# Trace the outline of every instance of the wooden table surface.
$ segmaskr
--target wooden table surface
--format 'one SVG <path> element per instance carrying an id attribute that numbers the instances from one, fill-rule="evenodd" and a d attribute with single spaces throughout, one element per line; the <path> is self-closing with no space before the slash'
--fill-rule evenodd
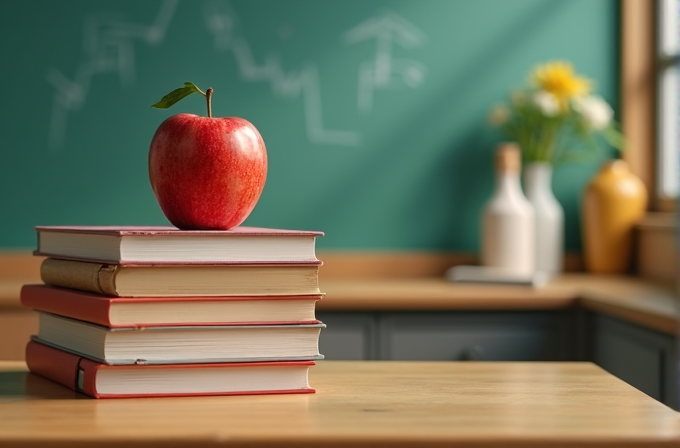
<path id="1" fill-rule="evenodd" d="M 448 446 L 481 448 L 520 447 L 579 447 L 644 448 L 680 446 L 680 415 L 590 363 L 501 363 L 320 361 L 310 372 L 310 384 L 317 389 L 317 394 L 301 395 L 93 400 L 26 372 L 24 364 L 13 362 L 0 362 L 0 444 L 3 448 L 51 445 L 67 447 L 121 445 L 127 447 L 276 446 L 391 446 L 407 447 Z"/>

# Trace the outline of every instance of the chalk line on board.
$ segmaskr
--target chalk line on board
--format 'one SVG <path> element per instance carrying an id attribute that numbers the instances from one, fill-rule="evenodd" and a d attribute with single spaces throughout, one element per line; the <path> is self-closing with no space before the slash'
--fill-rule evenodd
<path id="1" fill-rule="evenodd" d="M 296 98 L 302 95 L 306 132 L 309 141 L 320 144 L 346 146 L 359 146 L 363 139 L 360 133 L 349 130 L 335 130 L 326 128 L 323 119 L 322 95 L 317 64 L 310 62 L 298 71 L 285 72 L 277 59 L 269 57 L 259 64 L 255 61 L 250 45 L 245 39 L 234 32 L 236 17 L 231 5 L 225 1 L 213 1 L 206 4 L 204 11 L 207 29 L 214 35 L 214 47 L 221 51 L 230 51 L 235 59 L 239 75 L 244 80 L 250 82 L 269 82 L 274 95 L 283 98 Z"/>
<path id="2" fill-rule="evenodd" d="M 387 11 L 378 16 L 367 20 L 347 31 L 343 36 L 343 40 L 348 44 L 354 44 L 365 41 L 375 40 L 376 48 L 376 54 L 373 60 L 362 63 L 359 68 L 358 79 L 358 95 L 357 99 L 358 109 L 363 112 L 369 112 L 373 107 L 375 90 L 382 89 L 398 89 L 404 87 L 415 88 L 422 84 L 427 69 L 421 62 L 405 59 L 394 59 L 393 54 L 394 43 L 408 49 L 419 46 L 428 38 L 423 32 L 407 20 L 393 12 Z"/>
<path id="3" fill-rule="evenodd" d="M 130 85 L 135 82 L 135 40 L 140 40 L 150 45 L 158 45 L 163 41 L 179 0 L 164 0 L 152 24 L 148 25 L 130 22 L 122 14 L 97 13 L 87 16 L 83 25 L 83 38 L 82 43 L 85 56 L 76 69 L 74 79 L 70 79 L 55 67 L 47 70 L 46 79 L 55 88 L 48 137 L 49 148 L 54 151 L 60 149 L 65 139 L 69 112 L 81 109 L 86 102 L 93 77 L 105 73 L 118 73 L 121 84 Z"/>

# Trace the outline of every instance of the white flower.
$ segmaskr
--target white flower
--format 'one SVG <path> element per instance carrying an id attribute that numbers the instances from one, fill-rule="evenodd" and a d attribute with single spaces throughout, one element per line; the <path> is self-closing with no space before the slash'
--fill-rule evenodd
<path id="1" fill-rule="evenodd" d="M 582 115 L 588 127 L 594 130 L 599 130 L 604 128 L 609 125 L 613 117 L 613 110 L 605 100 L 598 96 L 587 96 L 583 97 L 577 97 L 572 100 L 574 110 Z"/>
<path id="2" fill-rule="evenodd" d="M 541 90 L 542 91 L 535 92 L 532 98 L 533 104 L 546 116 L 551 117 L 556 116 L 560 112 L 560 108 L 559 103 L 556 97 L 552 94 L 548 92 Z"/>
<path id="3" fill-rule="evenodd" d="M 499 104 L 494 106 L 489 115 L 488 118 L 489 123 L 494 126 L 500 126 L 506 123 L 510 115 L 510 110 L 503 104 Z"/>

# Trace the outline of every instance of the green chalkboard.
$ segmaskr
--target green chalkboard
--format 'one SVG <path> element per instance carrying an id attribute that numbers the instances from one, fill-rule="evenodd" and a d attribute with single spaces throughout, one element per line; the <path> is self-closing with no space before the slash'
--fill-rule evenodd
<path id="1" fill-rule="evenodd" d="M 600 93 L 616 107 L 618 67 L 618 2 L 614 0 L 246 0 L 44 0 L 3 0 L 0 4 L 0 128 L 2 136 L 0 166 L 0 248 L 33 248 L 35 225 L 149 225 L 166 223 L 150 188 L 147 171 L 148 146 L 157 126 L 169 115 L 182 112 L 205 114 L 201 96 L 190 97 L 169 110 L 152 109 L 150 105 L 187 80 L 214 89 L 213 114 L 245 117 L 261 131 L 269 152 L 269 174 L 263 195 L 246 225 L 323 230 L 328 235 L 319 241 L 320 248 L 375 250 L 476 250 L 479 244 L 479 214 L 493 187 L 492 150 L 502 136 L 486 126 L 487 111 L 514 87 L 522 85 L 534 64 L 552 59 L 568 59 L 583 74 L 594 80 Z M 598 167 L 594 164 L 558 168 L 553 182 L 556 193 L 567 213 L 566 248 L 580 249 L 578 201 L 584 186 Z"/>

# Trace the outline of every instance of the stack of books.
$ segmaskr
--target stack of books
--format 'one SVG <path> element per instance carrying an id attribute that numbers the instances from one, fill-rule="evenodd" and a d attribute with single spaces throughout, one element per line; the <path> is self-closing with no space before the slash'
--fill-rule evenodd
<path id="1" fill-rule="evenodd" d="M 32 372 L 94 397 L 176 396 L 315 392 L 308 382 L 308 369 L 319 359 L 318 340 L 323 324 L 315 318 L 315 304 L 322 296 L 317 278 L 321 263 L 315 256 L 315 242 L 320 232 L 238 227 L 229 231 L 182 231 L 167 227 L 36 227 L 38 235 L 36 255 L 47 256 L 40 267 L 43 284 L 24 285 L 21 292 L 21 304 L 39 311 L 39 331 L 26 346 L 26 362 Z"/>

